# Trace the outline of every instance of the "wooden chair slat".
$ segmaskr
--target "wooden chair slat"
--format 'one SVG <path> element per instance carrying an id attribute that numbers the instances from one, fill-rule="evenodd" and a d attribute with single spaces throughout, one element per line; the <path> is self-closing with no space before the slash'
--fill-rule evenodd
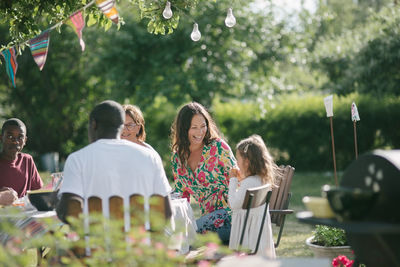
<path id="1" fill-rule="evenodd" d="M 167 220 L 171 217 L 172 213 L 170 205 L 168 196 L 165 197 L 160 195 L 153 194 L 150 198 L 149 200 L 150 212 L 149 216 L 150 220 L 150 229 L 153 231 L 158 231 L 165 226 Z"/>
<path id="2" fill-rule="evenodd" d="M 131 227 L 144 227 L 145 223 L 144 201 L 144 195 L 134 194 L 132 195 L 131 195 L 129 200 L 130 204 L 130 215 Z"/>
<path id="3" fill-rule="evenodd" d="M 93 196 L 88 199 L 88 206 L 89 214 L 92 213 L 98 213 L 102 214 L 102 202 L 101 198 Z"/>
<path id="4" fill-rule="evenodd" d="M 110 218 L 113 219 L 124 219 L 124 211 L 123 198 L 118 196 L 113 196 L 109 198 L 109 206 Z"/>
<path id="5" fill-rule="evenodd" d="M 286 215 L 293 213 L 293 210 L 289 210 L 288 208 L 291 195 L 290 190 L 291 184 L 295 169 L 288 165 L 286 166 L 281 166 L 282 173 L 276 179 L 275 184 L 278 186 L 273 188 L 270 201 L 270 211 L 271 223 L 275 224 L 279 229 L 277 240 L 274 247 L 278 247 L 281 237 L 284 225 Z"/>
<path id="6" fill-rule="evenodd" d="M 76 218 L 80 217 L 79 216 L 83 211 L 83 201 L 75 198 L 71 198 L 73 199 L 69 199 L 67 203 L 67 216 L 71 216 Z"/>

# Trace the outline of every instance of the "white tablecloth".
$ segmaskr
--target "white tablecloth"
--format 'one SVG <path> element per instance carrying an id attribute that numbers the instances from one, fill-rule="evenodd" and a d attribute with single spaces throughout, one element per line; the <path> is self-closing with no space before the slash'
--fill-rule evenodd
<path id="1" fill-rule="evenodd" d="M 192 208 L 186 199 L 179 199 L 181 198 L 171 200 L 172 213 L 171 224 L 172 231 L 171 242 L 170 248 L 177 249 L 181 254 L 185 254 L 189 252 L 189 246 L 195 241 L 196 237 L 196 233 L 197 227 Z"/>

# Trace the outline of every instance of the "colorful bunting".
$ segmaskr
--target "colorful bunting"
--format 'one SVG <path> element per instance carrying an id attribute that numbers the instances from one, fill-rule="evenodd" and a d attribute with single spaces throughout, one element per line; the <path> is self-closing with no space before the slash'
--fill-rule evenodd
<path id="1" fill-rule="evenodd" d="M 85 44 L 82 38 L 82 31 L 85 26 L 85 21 L 81 10 L 84 10 L 95 3 L 102 12 L 111 20 L 116 24 L 119 22 L 119 17 L 118 12 L 115 7 L 115 0 L 93 0 L 69 17 L 69 19 L 65 22 L 70 25 L 75 31 L 79 39 L 80 44 L 83 52 L 85 49 Z M 23 43 L 29 43 L 30 49 L 33 57 L 40 70 L 42 70 L 45 64 L 47 57 L 50 39 L 49 32 L 64 22 L 59 22 L 58 24 L 51 27 L 44 31 L 39 35 Z M 15 77 L 18 66 L 16 59 L 16 53 L 15 46 L 9 49 L 0 51 L 5 60 L 7 73 L 12 82 L 13 86 L 16 87 L 15 81 Z"/>
<path id="2" fill-rule="evenodd" d="M 47 31 L 37 36 L 29 41 L 30 49 L 33 57 L 41 72 L 45 64 L 47 56 L 49 43 L 49 32 Z"/>
<path id="3" fill-rule="evenodd" d="M 96 4 L 101 11 L 110 19 L 111 19 L 113 23 L 117 24 L 119 19 L 118 14 L 118 12 L 114 6 L 115 2 L 114 0 L 96 0 Z"/>
<path id="4" fill-rule="evenodd" d="M 82 38 L 82 31 L 85 25 L 85 22 L 81 11 L 79 11 L 70 16 L 70 18 L 68 22 L 67 22 L 70 26 L 74 28 L 75 31 L 78 36 L 82 50 L 83 52 L 85 49 L 85 44 Z"/>
<path id="5" fill-rule="evenodd" d="M 16 54 L 15 49 L 13 46 L 12 48 L 5 50 L 4 49 L 1 53 L 5 60 L 6 66 L 6 71 L 8 75 L 11 80 L 14 87 L 16 87 L 15 82 L 15 76 L 17 71 L 18 65 L 16 58 Z"/>

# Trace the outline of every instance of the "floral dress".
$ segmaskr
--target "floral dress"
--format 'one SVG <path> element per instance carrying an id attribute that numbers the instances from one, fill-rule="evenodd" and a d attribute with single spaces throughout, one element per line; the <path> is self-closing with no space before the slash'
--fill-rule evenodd
<path id="1" fill-rule="evenodd" d="M 230 148 L 224 141 L 218 138 L 219 139 L 212 140 L 210 144 L 203 147 L 202 156 L 195 171 L 193 173 L 190 167 L 182 165 L 177 152 L 174 152 L 172 156 L 172 169 L 175 182 L 175 187 L 177 192 L 182 192 L 182 196 L 186 198 L 190 201 L 190 194 L 198 201 L 200 207 L 201 215 L 205 215 L 219 209 L 224 209 L 229 212 L 230 211 L 228 203 L 228 190 L 229 182 L 228 178 L 229 170 L 236 165 L 236 161 Z"/>

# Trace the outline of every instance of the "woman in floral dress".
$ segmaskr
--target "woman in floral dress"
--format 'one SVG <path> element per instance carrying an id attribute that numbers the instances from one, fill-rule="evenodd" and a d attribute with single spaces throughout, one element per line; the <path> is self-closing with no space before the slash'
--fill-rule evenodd
<path id="1" fill-rule="evenodd" d="M 196 102 L 192 102 L 183 106 L 179 112 L 172 127 L 172 156 L 171 160 L 173 173 L 175 182 L 175 190 L 190 201 L 190 195 L 198 202 L 202 217 L 197 220 L 198 232 L 203 233 L 209 231 L 217 232 L 222 241 L 225 243 L 229 242 L 230 226 L 230 211 L 228 203 L 229 170 L 236 166 L 236 160 L 230 148 L 226 142 L 220 138 L 220 135 L 215 123 L 210 115 L 202 105 Z"/>

